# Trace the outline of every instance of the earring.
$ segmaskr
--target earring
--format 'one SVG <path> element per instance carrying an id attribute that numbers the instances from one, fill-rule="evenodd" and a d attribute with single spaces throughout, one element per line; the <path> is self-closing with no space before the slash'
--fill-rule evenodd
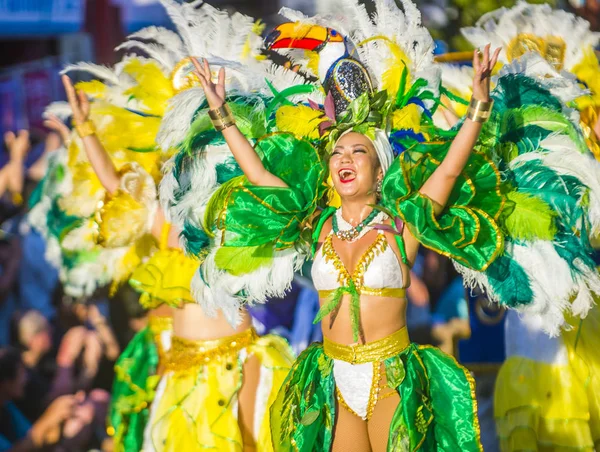
<path id="1" fill-rule="evenodd" d="M 381 195 L 382 187 L 382 179 L 379 179 L 376 186 L 376 192 L 380 195 Z"/>

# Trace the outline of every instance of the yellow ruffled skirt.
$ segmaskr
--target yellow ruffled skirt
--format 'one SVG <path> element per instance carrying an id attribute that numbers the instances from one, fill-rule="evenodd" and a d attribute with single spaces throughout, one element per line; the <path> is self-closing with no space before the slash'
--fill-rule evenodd
<path id="1" fill-rule="evenodd" d="M 494 408 L 501 448 L 504 451 L 593 451 L 600 448 L 600 336 L 600 310 L 595 306 L 583 322 L 575 321 L 572 330 L 563 332 L 562 339 L 568 351 L 568 364 L 550 364 L 519 356 L 509 357 L 501 368 L 496 383 Z"/>
<path id="2" fill-rule="evenodd" d="M 235 335 L 211 341 L 191 341 L 173 336 L 171 349 L 167 357 L 166 371 L 158 388 L 144 442 L 144 451 L 178 452 L 203 450 L 228 451 L 243 451 L 243 441 L 238 422 L 238 395 L 243 379 L 242 368 L 246 359 L 251 356 L 257 357 L 261 364 L 259 384 L 257 390 L 254 427 L 254 435 L 258 451 L 272 451 L 269 409 L 293 362 L 293 356 L 287 342 L 280 337 L 270 335 L 258 337 L 255 330 L 251 329 Z"/>

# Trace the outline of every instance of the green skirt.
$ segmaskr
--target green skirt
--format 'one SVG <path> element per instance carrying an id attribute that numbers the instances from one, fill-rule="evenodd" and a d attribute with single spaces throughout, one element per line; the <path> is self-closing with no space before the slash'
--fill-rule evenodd
<path id="1" fill-rule="evenodd" d="M 154 397 L 154 391 L 159 379 L 156 373 L 159 357 L 153 334 L 148 326 L 135 335 L 121 355 L 115 365 L 115 379 L 113 383 L 112 395 L 108 419 L 108 434 L 114 437 L 114 451 L 141 451 L 143 443 L 144 429 L 149 417 L 149 406 Z"/>
<path id="2" fill-rule="evenodd" d="M 401 352 L 384 361 L 388 385 L 397 391 L 401 400 L 391 421 L 387 451 L 482 451 L 473 380 L 469 373 L 452 358 L 434 347 L 411 344 Z M 297 450 L 303 452 L 330 451 L 332 444 L 336 411 L 335 383 L 333 372 L 333 360 L 324 353 L 322 343 L 313 344 L 298 357 L 286 379 L 271 409 L 273 446 L 276 451 Z"/>

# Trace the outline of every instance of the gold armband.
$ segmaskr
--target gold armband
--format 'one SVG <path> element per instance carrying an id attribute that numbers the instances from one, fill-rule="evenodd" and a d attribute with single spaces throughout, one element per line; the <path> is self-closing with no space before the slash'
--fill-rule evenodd
<path id="1" fill-rule="evenodd" d="M 89 120 L 77 125 L 76 123 L 75 128 L 80 138 L 83 138 L 88 136 L 93 135 L 97 132 L 96 131 L 94 124 L 91 120 Z"/>
<path id="2" fill-rule="evenodd" d="M 222 106 L 216 109 L 209 109 L 208 113 L 214 127 L 217 131 L 221 131 L 235 124 L 235 118 L 234 118 L 231 110 L 227 104 L 223 104 Z"/>
<path id="3" fill-rule="evenodd" d="M 491 114 L 493 106 L 493 100 L 486 102 L 480 101 L 472 98 L 469 105 L 467 113 L 467 118 L 473 121 L 482 123 L 486 122 L 489 118 Z"/>

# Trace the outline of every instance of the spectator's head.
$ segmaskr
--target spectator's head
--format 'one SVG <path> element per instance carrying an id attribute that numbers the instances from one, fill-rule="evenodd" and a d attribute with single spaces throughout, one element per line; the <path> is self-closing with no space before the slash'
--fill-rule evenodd
<path id="1" fill-rule="evenodd" d="M 23 397 L 27 378 L 25 368 L 21 360 L 20 352 L 16 349 L 11 347 L 0 348 L 0 401 L 14 400 Z"/>
<path id="2" fill-rule="evenodd" d="M 24 314 L 19 323 L 18 330 L 20 343 L 26 350 L 30 350 L 42 354 L 48 352 L 52 346 L 51 328 L 46 318 L 40 313 L 34 310 L 30 310 Z"/>
<path id="3" fill-rule="evenodd" d="M 88 305 L 82 302 L 77 302 L 72 305 L 72 309 L 74 314 L 79 322 L 84 323 L 88 320 Z"/>

